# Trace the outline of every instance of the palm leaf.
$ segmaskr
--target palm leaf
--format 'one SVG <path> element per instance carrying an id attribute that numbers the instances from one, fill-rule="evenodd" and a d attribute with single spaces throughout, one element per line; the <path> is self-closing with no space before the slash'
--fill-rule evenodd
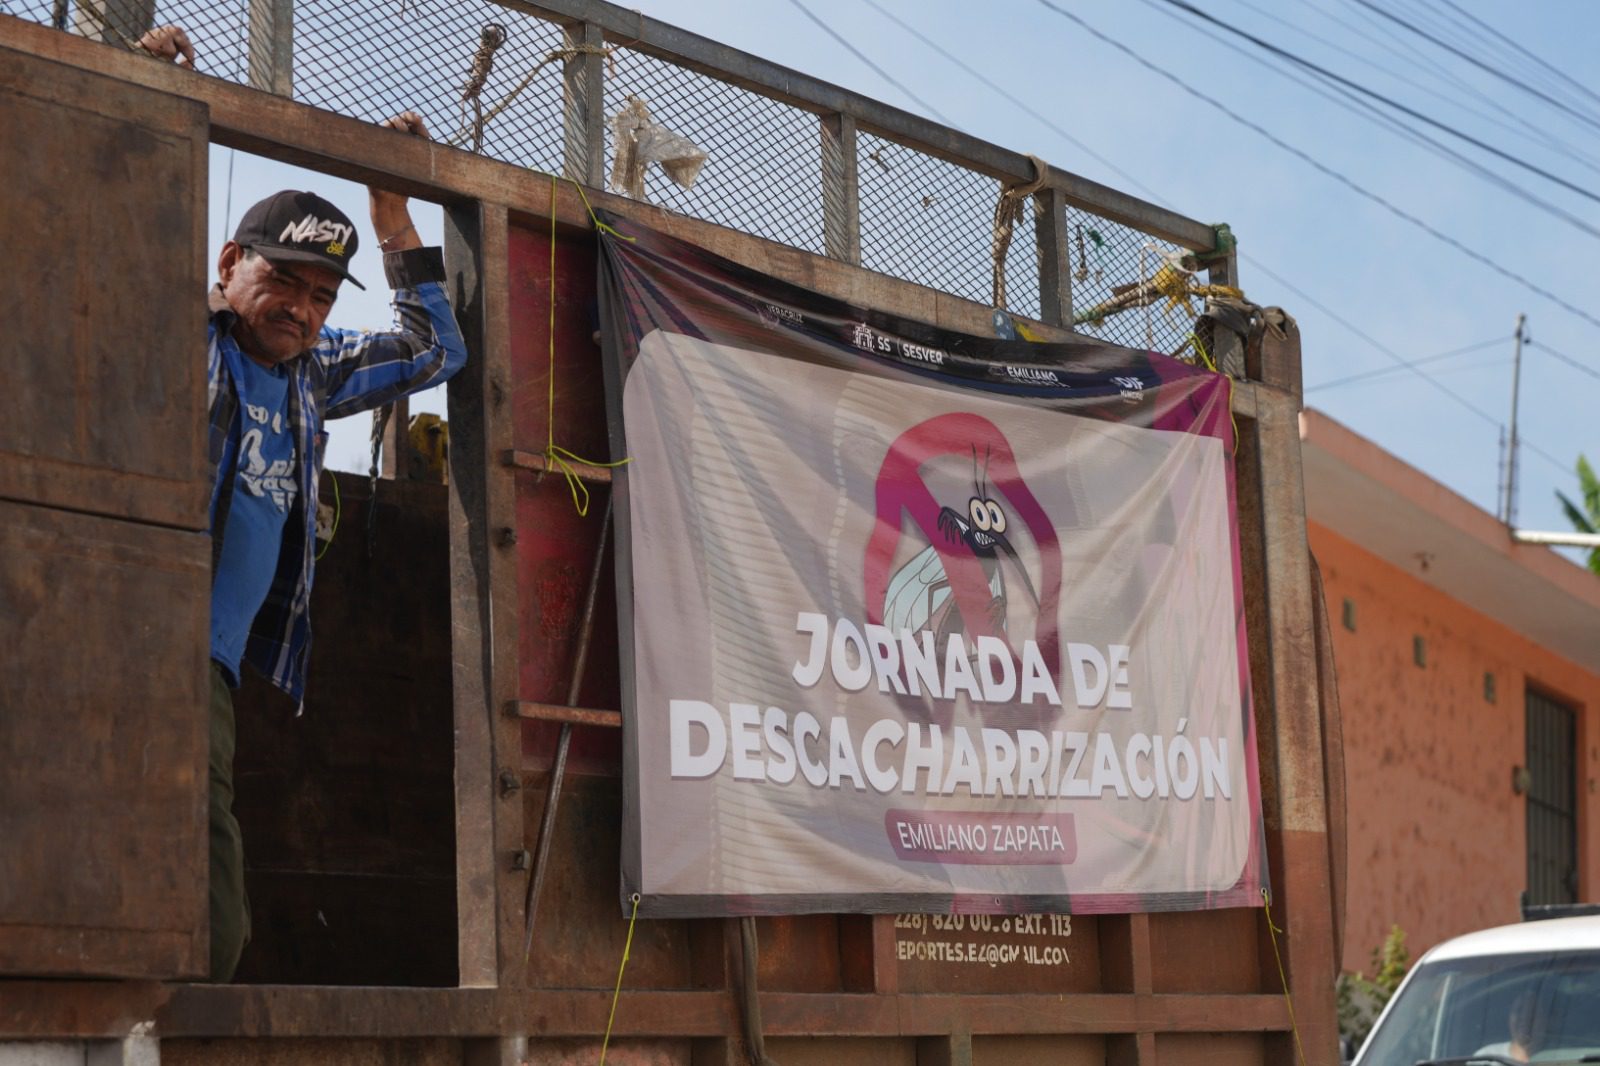
<path id="1" fill-rule="evenodd" d="M 1596 523 L 1586 515 L 1563 493 L 1557 490 L 1556 494 L 1564 512 L 1567 518 L 1577 532 L 1588 534 L 1599 532 L 1596 527 Z"/>
<path id="2" fill-rule="evenodd" d="M 1584 499 L 1585 509 L 1592 525 L 1600 522 L 1600 479 L 1584 455 L 1580 454 L 1576 465 L 1580 488 Z"/>

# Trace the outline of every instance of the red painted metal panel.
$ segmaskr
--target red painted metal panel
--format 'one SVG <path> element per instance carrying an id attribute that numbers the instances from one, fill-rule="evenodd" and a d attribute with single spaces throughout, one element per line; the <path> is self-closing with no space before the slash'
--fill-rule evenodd
<path id="1" fill-rule="evenodd" d="M 542 456 L 551 443 L 591 462 L 609 462 L 602 367 L 595 331 L 597 327 L 596 248 L 591 233 L 513 225 L 509 239 L 513 423 L 517 451 Z M 598 547 L 609 486 L 590 484 L 587 515 L 580 514 L 571 485 L 561 474 L 520 471 L 517 475 L 517 536 L 520 627 L 520 699 L 547 703 L 568 704 L 585 594 Z M 615 594 L 609 559 L 605 560 L 597 598 L 584 682 L 572 704 L 603 709 L 618 709 Z M 620 760 L 620 735 L 614 730 L 578 726 L 574 728 L 569 767 L 576 772 L 615 772 Z M 527 721 L 523 728 L 523 751 L 530 766 L 546 765 L 552 758 L 559 724 Z"/>

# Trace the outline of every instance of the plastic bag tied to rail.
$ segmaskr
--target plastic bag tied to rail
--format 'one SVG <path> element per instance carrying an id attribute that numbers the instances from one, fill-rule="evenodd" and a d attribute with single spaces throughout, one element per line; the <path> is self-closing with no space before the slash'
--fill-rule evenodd
<path id="1" fill-rule="evenodd" d="M 612 190 L 637 200 L 645 200 L 645 174 L 651 164 L 658 164 L 670 179 L 685 189 L 691 188 L 708 157 L 706 152 L 689 139 L 655 122 L 645 101 L 638 97 L 630 97 L 628 103 L 610 119 L 617 147 L 610 180 Z"/>

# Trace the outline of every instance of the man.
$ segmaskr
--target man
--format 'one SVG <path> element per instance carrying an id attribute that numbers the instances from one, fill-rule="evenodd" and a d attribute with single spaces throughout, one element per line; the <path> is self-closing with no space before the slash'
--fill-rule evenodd
<path id="1" fill-rule="evenodd" d="M 309 192 L 282 191 L 250 207 L 219 255 L 217 284 L 209 301 L 209 454 L 216 476 L 212 495 L 213 581 L 211 610 L 210 895 L 212 980 L 229 981 L 250 934 L 239 825 L 231 812 L 234 724 L 231 693 L 246 662 L 297 701 L 303 699 L 310 632 L 308 614 L 314 562 L 317 491 L 327 419 L 366 411 L 446 380 L 465 363 L 466 351 L 445 293 L 441 250 L 422 247 L 403 196 L 375 188 L 370 190 L 371 218 L 394 297 L 396 324 L 389 332 L 342 331 L 324 326 L 344 279 L 361 286 L 347 269 L 359 241 L 354 225 L 336 206 Z M 421 117 L 408 111 L 383 125 L 427 137 Z"/>

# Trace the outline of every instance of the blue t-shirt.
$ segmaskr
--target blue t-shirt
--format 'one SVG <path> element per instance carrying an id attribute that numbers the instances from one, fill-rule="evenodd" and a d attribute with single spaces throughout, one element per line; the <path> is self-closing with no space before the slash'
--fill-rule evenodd
<path id="1" fill-rule="evenodd" d="M 238 458 L 231 502 L 225 521 L 222 547 L 214 575 L 211 608 L 211 657 L 222 666 L 231 684 L 238 685 L 240 665 L 253 621 L 269 592 L 280 553 L 285 523 L 296 502 L 295 446 L 288 413 L 289 376 L 282 367 L 267 369 L 241 353 L 229 338 L 221 345 L 238 393 L 240 416 L 225 448 L 220 469 L 225 470 L 235 454 Z"/>

